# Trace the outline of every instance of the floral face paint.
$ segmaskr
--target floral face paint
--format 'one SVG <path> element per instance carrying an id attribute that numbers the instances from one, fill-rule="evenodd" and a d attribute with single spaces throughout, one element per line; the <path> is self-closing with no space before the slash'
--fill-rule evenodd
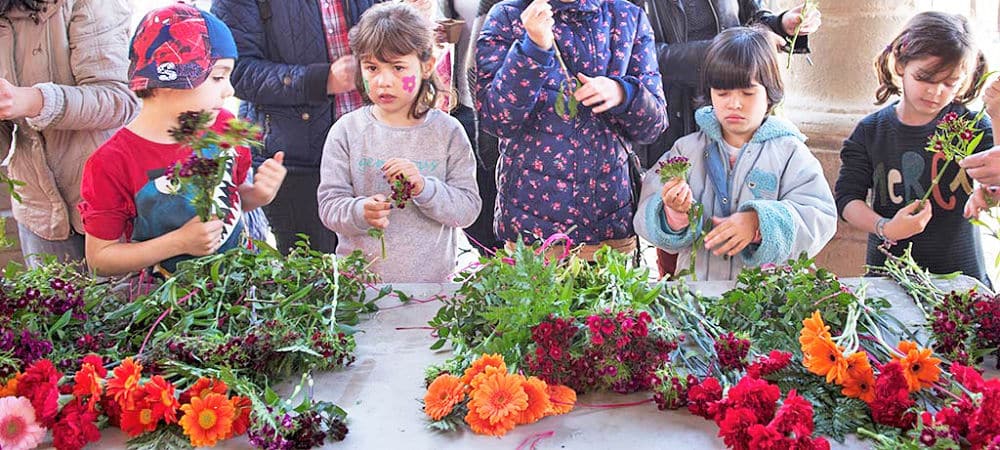
<path id="1" fill-rule="evenodd" d="M 402 89 L 408 93 L 413 93 L 416 88 L 416 75 L 411 75 L 402 78 Z"/>

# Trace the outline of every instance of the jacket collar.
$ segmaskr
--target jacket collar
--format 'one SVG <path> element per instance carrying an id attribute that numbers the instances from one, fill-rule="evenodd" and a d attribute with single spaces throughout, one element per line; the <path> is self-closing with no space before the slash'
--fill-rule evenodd
<path id="1" fill-rule="evenodd" d="M 577 0 L 570 2 L 564 2 L 560 0 L 550 0 L 553 11 L 576 11 L 584 13 L 595 13 L 600 10 L 601 6 L 606 0 Z"/>
<path id="2" fill-rule="evenodd" d="M 749 143 L 761 143 L 781 137 L 788 136 L 794 137 L 802 142 L 806 141 L 806 136 L 801 133 L 794 124 L 780 117 L 771 115 L 766 117 L 764 123 L 760 126 L 751 139 Z M 723 139 L 721 125 L 715 116 L 714 111 L 712 106 L 705 106 L 697 110 L 695 116 L 696 121 L 702 131 L 710 138 L 720 143 Z"/>
<path id="3" fill-rule="evenodd" d="M 65 0 L 56 0 L 51 2 L 47 2 L 42 5 L 42 9 L 36 12 L 27 11 L 21 8 L 13 8 L 4 15 L 12 21 L 19 20 L 33 20 L 32 17 L 36 17 L 40 24 L 41 23 L 47 22 L 49 18 L 53 16 L 62 6 Z"/>

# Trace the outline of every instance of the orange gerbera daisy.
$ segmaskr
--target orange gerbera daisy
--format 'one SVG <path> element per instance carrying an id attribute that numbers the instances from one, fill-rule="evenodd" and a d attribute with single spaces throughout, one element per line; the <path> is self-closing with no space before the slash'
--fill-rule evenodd
<path id="1" fill-rule="evenodd" d="M 506 372 L 507 368 L 502 356 L 499 354 L 483 354 L 480 358 L 473 362 L 471 366 L 465 370 L 464 374 L 461 379 L 462 384 L 469 386 L 471 385 L 476 376 L 485 371 L 487 367 L 497 367 Z"/>
<path id="2" fill-rule="evenodd" d="M 864 375 L 873 373 L 867 353 L 864 351 L 858 351 L 845 357 L 847 364 L 845 378 L 863 378 Z"/>
<path id="3" fill-rule="evenodd" d="M 516 425 L 516 420 L 528 406 L 528 397 L 522 386 L 522 377 L 501 372 L 497 372 L 484 375 L 477 389 L 472 391 L 468 406 L 470 411 L 474 411 L 480 418 L 485 419 L 492 428 L 494 433 L 504 433 Z"/>
<path id="4" fill-rule="evenodd" d="M 899 350 L 905 355 L 901 358 L 894 356 L 894 359 L 899 360 L 904 372 L 904 376 L 907 382 L 909 391 L 914 392 L 932 386 L 934 382 L 938 381 L 940 373 L 939 365 L 942 360 L 932 357 L 932 350 L 929 348 L 920 349 L 916 343 L 908 341 L 901 341 L 898 346 Z"/>
<path id="5" fill-rule="evenodd" d="M 214 393 L 222 395 L 226 395 L 228 391 L 228 386 L 222 380 L 200 377 L 195 383 L 181 394 L 179 400 L 181 404 L 190 403 L 191 397 L 200 397 L 204 399 L 208 394 Z"/>
<path id="6" fill-rule="evenodd" d="M 84 363 L 79 371 L 74 375 L 74 386 L 72 392 L 73 395 L 81 398 L 86 395 L 90 396 L 87 405 L 88 411 L 93 411 L 101 396 L 103 379 L 99 375 L 95 367 L 90 363 Z"/>
<path id="7" fill-rule="evenodd" d="M 161 376 L 157 375 L 152 377 L 150 381 L 143 386 L 147 401 L 156 412 L 165 419 L 168 424 L 177 422 L 176 412 L 180 405 L 178 401 L 175 397 L 175 387 Z"/>
<path id="8" fill-rule="evenodd" d="M 108 380 L 107 385 L 107 395 L 111 396 L 119 405 L 123 410 L 130 409 L 136 409 L 134 397 L 139 388 L 139 382 L 141 378 L 142 367 L 141 363 L 135 362 L 132 357 L 127 357 L 120 365 L 113 370 L 114 377 Z"/>
<path id="9" fill-rule="evenodd" d="M 184 431 L 185 435 L 189 436 L 192 446 L 196 447 L 207 446 L 214 446 L 218 440 L 223 439 L 231 433 L 236 409 L 225 395 L 214 393 L 210 393 L 203 398 L 199 397 L 192 397 L 191 403 L 182 405 L 181 409 L 184 413 L 179 422 Z"/>
<path id="10" fill-rule="evenodd" d="M 869 364 L 866 372 L 862 370 L 855 373 L 848 372 L 849 375 L 843 380 L 842 388 L 842 394 L 848 397 L 861 399 L 867 403 L 874 401 L 875 395 L 875 379 L 874 374 Z"/>
<path id="11" fill-rule="evenodd" d="M 234 396 L 230 398 L 230 400 L 234 407 L 236 417 L 233 422 L 232 429 L 226 439 L 246 433 L 250 423 L 250 416 L 252 408 L 252 404 L 249 398 L 241 396 Z"/>
<path id="12" fill-rule="evenodd" d="M 567 413 L 572 410 L 578 397 L 574 390 L 564 385 L 555 385 L 549 384 L 546 390 L 549 396 L 551 405 L 549 410 L 547 411 L 547 415 L 559 415 Z"/>
<path id="13" fill-rule="evenodd" d="M 131 437 L 135 437 L 147 432 L 154 431 L 157 427 L 159 422 L 162 417 L 148 400 L 144 391 L 139 390 L 133 397 L 133 404 L 134 408 L 124 409 L 121 411 L 120 422 L 120 429 Z"/>
<path id="14" fill-rule="evenodd" d="M 435 379 L 428 388 L 424 398 L 424 408 L 425 412 L 431 419 L 436 421 L 441 419 L 451 413 L 455 405 L 462 401 L 465 397 L 464 386 L 459 377 L 449 374 L 442 374 Z"/>
<path id="15" fill-rule="evenodd" d="M 799 342 L 804 353 L 807 347 L 817 340 L 833 339 L 829 331 L 829 326 L 825 325 L 818 310 L 813 312 L 812 316 L 803 320 L 803 327 L 800 333 Z"/>
<path id="16" fill-rule="evenodd" d="M 534 376 L 522 380 L 522 386 L 528 398 L 528 406 L 520 415 L 516 420 L 516 424 L 528 424 L 533 423 L 546 416 L 552 405 L 547 389 L 547 384 L 542 380 Z"/>
<path id="17" fill-rule="evenodd" d="M 17 388 L 20 378 L 24 375 L 19 372 L 6 381 L 6 385 L 0 385 L 0 398 L 12 396 L 16 396 L 17 392 Z"/>
<path id="18" fill-rule="evenodd" d="M 464 419 L 474 433 L 478 434 L 494 436 L 502 436 L 515 427 L 516 424 L 512 421 L 501 422 L 495 425 L 490 423 L 488 418 L 480 417 L 478 413 L 470 409 Z"/>
<path id="19" fill-rule="evenodd" d="M 832 383 L 841 384 L 845 376 L 847 367 L 847 362 L 842 353 L 842 348 L 834 343 L 831 339 L 816 339 L 810 345 L 803 349 L 804 357 L 803 364 L 811 373 L 822 376 L 825 376 L 828 383 Z"/>

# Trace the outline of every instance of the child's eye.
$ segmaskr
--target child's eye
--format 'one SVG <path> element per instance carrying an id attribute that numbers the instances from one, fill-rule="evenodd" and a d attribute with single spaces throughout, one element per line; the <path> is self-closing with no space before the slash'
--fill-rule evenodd
<path id="1" fill-rule="evenodd" d="M 394 66 L 394 69 L 397 71 L 402 71 L 406 69 L 406 67 L 404 66 Z"/>
<path id="2" fill-rule="evenodd" d="M 226 80 L 227 77 L 221 76 L 216 76 L 212 78 L 217 82 L 221 82 L 225 80 Z"/>
<path id="3" fill-rule="evenodd" d="M 746 96 L 754 96 L 756 93 L 756 91 L 743 91 L 743 95 Z"/>
<path id="4" fill-rule="evenodd" d="M 376 69 L 376 67 L 372 65 L 368 66 L 366 66 L 365 65 L 364 70 L 370 72 L 374 72 Z"/>

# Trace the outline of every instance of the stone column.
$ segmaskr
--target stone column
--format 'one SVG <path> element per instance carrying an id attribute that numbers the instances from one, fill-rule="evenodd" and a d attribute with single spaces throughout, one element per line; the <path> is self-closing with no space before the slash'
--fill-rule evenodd
<path id="1" fill-rule="evenodd" d="M 873 63 L 879 53 L 901 29 L 906 20 L 922 6 L 920 0 L 820 0 L 823 22 L 819 32 L 810 38 L 812 66 L 801 56 L 796 54 L 784 78 L 786 89 L 784 115 L 798 126 L 809 137 L 808 145 L 820 161 L 832 189 L 838 175 L 840 166 L 839 152 L 844 139 L 848 137 L 860 119 L 880 107 L 873 104 L 877 83 Z M 867 235 L 843 221 L 839 221 L 837 234 L 817 258 L 817 264 L 843 276 L 856 276 L 863 273 Z M 776 13 L 794 6 L 802 1 L 781 0 L 773 2 Z M 787 62 L 787 54 L 781 54 L 781 63 L 783 70 Z"/>

